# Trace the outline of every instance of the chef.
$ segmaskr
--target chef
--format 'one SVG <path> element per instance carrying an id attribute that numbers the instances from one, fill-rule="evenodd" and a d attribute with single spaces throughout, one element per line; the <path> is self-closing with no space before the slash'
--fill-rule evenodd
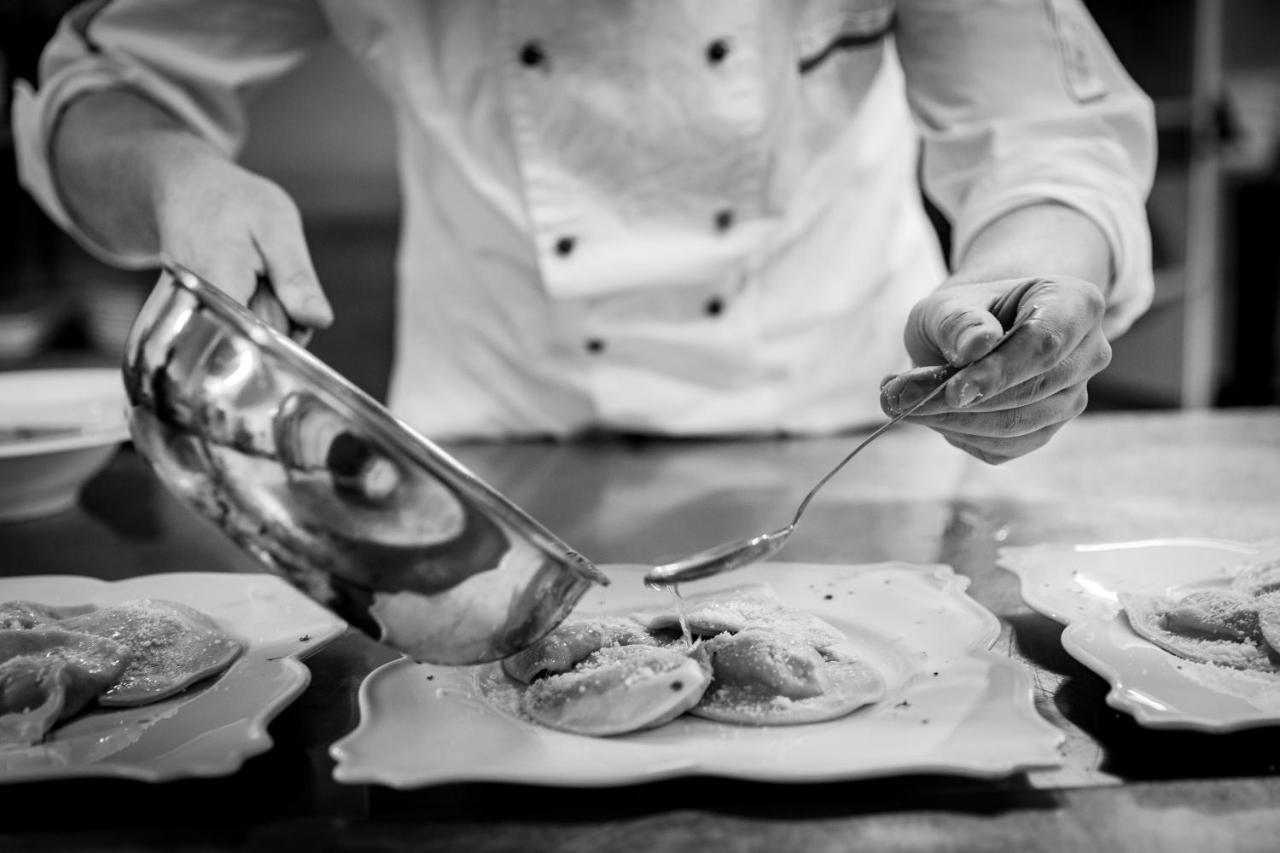
<path id="1" fill-rule="evenodd" d="M 1086 407 L 1086 381 L 1109 363 L 1110 344 L 1149 304 L 1153 284 L 1144 203 L 1155 167 L 1152 104 L 1128 77 L 1078 0 L 653 0 L 456 0 L 350 3 L 339 0 L 98 0 L 71 11 L 43 55 L 37 86 L 20 85 L 13 107 L 21 178 L 51 216 L 96 256 L 123 267 L 185 264 L 245 303 L 266 285 L 296 324 L 322 328 L 334 318 L 309 258 L 297 208 L 278 186 L 234 163 L 247 132 L 245 100 L 329 38 L 341 42 L 383 92 L 395 111 L 403 202 L 391 409 L 433 438 L 565 437 L 600 429 L 684 436 L 818 434 L 870 425 L 920 399 L 937 379 L 936 364 L 966 365 L 987 354 L 1005 326 L 1034 313 L 1013 339 L 951 381 L 945 393 L 913 417 L 976 457 L 997 464 L 1037 448 Z M 950 223 L 950 256 L 944 258 L 922 202 L 923 193 Z"/>

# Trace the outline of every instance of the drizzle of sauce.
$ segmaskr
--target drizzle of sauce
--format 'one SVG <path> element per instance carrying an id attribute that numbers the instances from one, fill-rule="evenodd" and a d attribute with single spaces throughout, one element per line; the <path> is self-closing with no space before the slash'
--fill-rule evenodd
<path id="1" fill-rule="evenodd" d="M 681 628 L 683 638 L 686 648 L 693 649 L 693 640 L 691 630 L 687 619 L 685 602 L 678 589 L 678 584 L 672 584 L 667 587 L 671 594 Z"/>
<path id="2" fill-rule="evenodd" d="M 687 617 L 685 602 L 679 591 L 679 584 L 665 584 L 645 583 L 649 589 L 660 590 L 666 589 L 671 595 L 681 629 L 683 641 L 688 649 L 692 650 L 694 645 L 692 634 Z"/>

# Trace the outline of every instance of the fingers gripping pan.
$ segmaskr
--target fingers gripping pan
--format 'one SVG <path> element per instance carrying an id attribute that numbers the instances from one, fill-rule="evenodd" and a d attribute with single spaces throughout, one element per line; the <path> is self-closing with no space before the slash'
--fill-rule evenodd
<path id="1" fill-rule="evenodd" d="M 170 490 L 266 565 L 342 616 L 420 661 L 461 665 L 500 658 L 528 645 L 558 624 L 592 583 L 608 583 L 596 567 L 498 492 L 315 357 L 190 271 L 175 266 L 165 272 L 134 323 L 126 349 L 124 377 L 130 405 L 129 420 L 135 447 Z"/>

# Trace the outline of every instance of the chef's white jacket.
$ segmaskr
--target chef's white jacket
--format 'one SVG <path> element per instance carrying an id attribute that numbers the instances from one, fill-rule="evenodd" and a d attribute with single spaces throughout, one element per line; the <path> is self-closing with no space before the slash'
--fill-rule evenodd
<path id="1" fill-rule="evenodd" d="M 394 369 L 389 402 L 398 415 L 430 437 L 567 436 L 589 428 L 691 435 L 827 432 L 878 421 L 878 381 L 908 364 L 901 337 L 906 314 L 945 274 L 937 240 L 921 207 L 920 186 L 952 223 L 956 257 L 988 222 L 1020 206 L 1050 199 L 1080 210 L 1103 230 L 1115 258 L 1105 330 L 1117 335 L 1149 304 L 1152 284 L 1144 202 L 1155 166 L 1152 104 L 1125 73 L 1078 0 L 436 0 L 106 0 L 71 12 L 44 54 L 38 89 L 20 84 L 13 109 L 22 179 L 52 217 L 102 259 L 134 268 L 158 264 L 156 257 L 125 255 L 97 244 L 68 215 L 49 172 L 48 143 L 62 107 L 84 92 L 127 85 L 146 93 L 230 156 L 246 137 L 244 97 L 293 67 L 323 39 L 335 38 L 347 48 L 395 107 L 403 197 Z"/>

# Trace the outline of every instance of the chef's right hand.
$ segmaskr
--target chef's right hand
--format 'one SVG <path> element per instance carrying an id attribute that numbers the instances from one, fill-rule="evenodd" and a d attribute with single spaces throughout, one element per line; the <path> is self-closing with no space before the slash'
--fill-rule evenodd
<path id="1" fill-rule="evenodd" d="M 186 267 L 228 293 L 233 299 L 255 308 L 279 329 L 324 327 L 332 323 L 332 311 L 318 283 L 306 245 L 298 210 L 281 187 L 232 163 L 220 149 L 203 139 L 165 108 L 127 87 L 112 87 L 75 96 L 64 109 L 50 145 L 50 163 L 70 213 L 106 250 L 129 256 L 159 257 L 162 262 Z"/>
<path id="2" fill-rule="evenodd" d="M 333 312 L 318 281 L 305 240 L 300 215 L 292 199 L 277 185 L 219 156 L 185 156 L 166 171 L 157 197 L 156 220 L 161 259 L 166 263 L 176 263 L 202 276 L 282 332 L 328 327 L 333 321 Z"/>

